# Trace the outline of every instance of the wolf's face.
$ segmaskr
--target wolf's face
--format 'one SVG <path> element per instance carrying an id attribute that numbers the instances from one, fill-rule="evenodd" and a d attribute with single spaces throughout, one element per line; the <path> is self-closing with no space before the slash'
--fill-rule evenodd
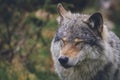
<path id="1" fill-rule="evenodd" d="M 65 68 L 73 67 L 74 66 L 80 65 L 85 62 L 83 61 L 90 60 L 96 60 L 100 59 L 101 56 L 104 50 L 103 47 L 103 35 L 102 37 L 103 29 L 103 22 L 102 15 L 100 13 L 96 13 L 91 16 L 85 15 L 79 15 L 75 16 L 69 12 L 68 12 L 63 8 L 61 4 L 59 4 L 58 7 L 58 11 L 60 15 L 58 22 L 60 26 L 56 34 L 54 42 L 55 43 L 57 44 L 59 41 L 60 44 L 58 44 L 60 46 L 59 51 L 61 52 L 58 52 L 59 54 L 58 60 L 61 65 Z"/>

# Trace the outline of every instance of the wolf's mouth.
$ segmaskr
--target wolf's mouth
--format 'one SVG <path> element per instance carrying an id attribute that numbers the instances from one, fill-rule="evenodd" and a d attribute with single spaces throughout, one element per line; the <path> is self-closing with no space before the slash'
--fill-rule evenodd
<path id="1" fill-rule="evenodd" d="M 69 64 L 62 65 L 61 63 L 61 66 L 67 69 L 68 68 L 72 67 L 72 65 L 67 65 Z"/>

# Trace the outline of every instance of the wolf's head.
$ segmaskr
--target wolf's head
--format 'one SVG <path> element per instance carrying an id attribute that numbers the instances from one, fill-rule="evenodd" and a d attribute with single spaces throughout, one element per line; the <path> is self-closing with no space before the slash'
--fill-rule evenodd
<path id="1" fill-rule="evenodd" d="M 95 60 L 99 60 L 102 55 L 104 51 L 103 42 L 104 37 L 103 36 L 103 19 L 101 13 L 94 13 L 93 15 L 89 16 L 90 15 L 77 14 L 73 14 L 70 12 L 64 9 L 62 5 L 60 4 L 58 4 L 58 11 L 59 15 L 60 15 L 58 19 L 59 27 L 58 31 L 57 31 L 54 43 L 60 42 L 60 53 L 58 59 L 58 60 L 62 66 L 66 68 L 73 67 L 79 65 L 80 65 L 86 61 Z"/>

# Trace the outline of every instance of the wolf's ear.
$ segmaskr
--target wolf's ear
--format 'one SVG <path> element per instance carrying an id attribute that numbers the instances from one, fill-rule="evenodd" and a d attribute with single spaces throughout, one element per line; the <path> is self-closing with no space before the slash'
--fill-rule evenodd
<path id="1" fill-rule="evenodd" d="M 60 2 L 57 6 L 58 12 L 60 16 L 60 17 L 64 18 L 66 15 L 67 13 L 67 9 L 66 11 L 65 9 Z"/>
<path id="2" fill-rule="evenodd" d="M 64 20 L 63 19 L 67 18 L 68 19 L 72 18 L 71 17 L 71 12 L 66 10 L 62 5 L 60 2 L 57 6 L 58 12 L 60 16 L 60 17 L 57 18 L 58 23 L 60 23 Z"/>
<path id="3" fill-rule="evenodd" d="M 90 17 L 87 21 L 87 23 L 89 26 L 94 32 L 97 36 L 102 37 L 101 35 L 103 30 L 103 18 L 101 13 L 97 12 L 98 13 L 95 13 L 92 15 Z"/>

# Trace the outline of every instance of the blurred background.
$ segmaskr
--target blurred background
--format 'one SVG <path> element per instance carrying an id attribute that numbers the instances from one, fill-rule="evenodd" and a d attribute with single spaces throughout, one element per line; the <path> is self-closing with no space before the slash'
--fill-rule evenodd
<path id="1" fill-rule="evenodd" d="M 104 16 L 105 24 L 108 25 L 109 29 L 113 30 L 120 38 L 120 1 L 118 0 L 0 0 L 0 80 L 59 80 L 58 76 L 57 75 L 54 70 L 50 49 L 50 44 L 53 36 L 58 27 L 57 28 L 57 23 L 56 19 L 58 16 L 56 7 L 58 3 L 62 3 L 66 9 L 75 12 L 91 14 L 97 11 L 101 11 Z"/>

